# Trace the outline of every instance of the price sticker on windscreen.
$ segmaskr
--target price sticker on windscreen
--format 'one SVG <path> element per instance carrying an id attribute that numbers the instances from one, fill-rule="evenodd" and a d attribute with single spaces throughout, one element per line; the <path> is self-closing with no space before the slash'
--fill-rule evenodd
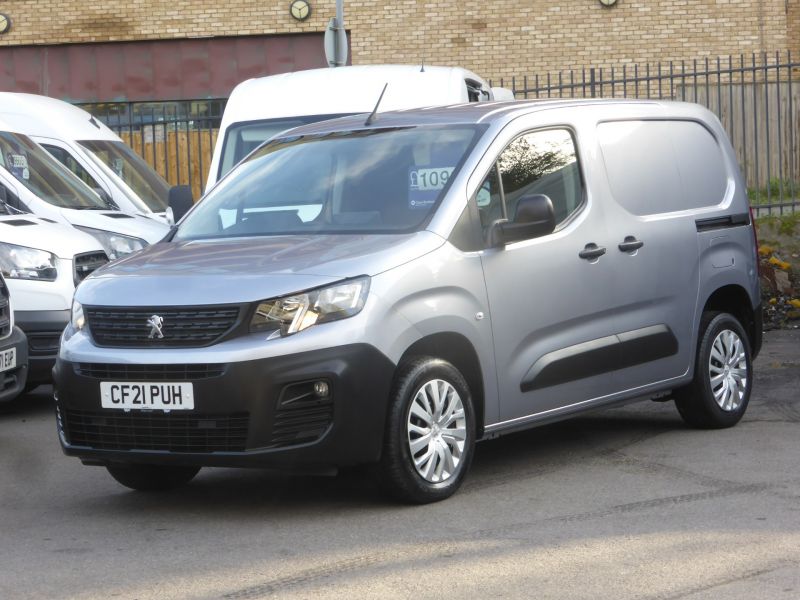
<path id="1" fill-rule="evenodd" d="M 441 191 L 446 185 L 454 169 L 453 167 L 436 167 L 434 168 L 411 168 L 409 171 L 409 206 L 413 209 L 429 208 L 437 199 Z"/>
<path id="2" fill-rule="evenodd" d="M 17 179 L 29 180 L 30 175 L 27 157 L 25 155 L 9 153 L 7 157 L 8 168 Z"/>

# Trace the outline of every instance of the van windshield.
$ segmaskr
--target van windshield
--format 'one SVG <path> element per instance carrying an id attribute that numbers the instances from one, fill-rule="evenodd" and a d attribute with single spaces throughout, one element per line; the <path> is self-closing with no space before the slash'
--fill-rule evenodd
<path id="1" fill-rule="evenodd" d="M 75 209 L 104 210 L 112 208 L 47 152 L 26 136 L 8 132 L 0 132 L 0 165 L 22 185 L 39 198 L 57 207 Z"/>
<path id="2" fill-rule="evenodd" d="M 86 140 L 79 143 L 116 174 L 147 206 L 152 212 L 165 212 L 167 205 L 170 185 L 137 154 L 128 146 L 121 141 L 101 140 Z"/>
<path id="3" fill-rule="evenodd" d="M 237 164 L 260 145 L 274 136 L 286 130 L 307 124 L 349 115 L 350 113 L 342 114 L 312 115 L 275 119 L 243 122 L 233 124 L 227 128 L 225 135 L 217 179 L 220 179 Z"/>
<path id="4" fill-rule="evenodd" d="M 265 145 L 237 167 L 193 209 L 181 223 L 173 239 L 182 240 L 268 235 L 323 233 L 396 233 L 416 231 L 427 222 L 482 131 L 482 126 L 458 125 L 346 131 L 278 139 Z"/>

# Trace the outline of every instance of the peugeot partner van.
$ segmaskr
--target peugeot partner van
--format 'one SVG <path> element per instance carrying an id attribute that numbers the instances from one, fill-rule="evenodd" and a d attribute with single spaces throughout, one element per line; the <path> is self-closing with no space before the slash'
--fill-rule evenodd
<path id="1" fill-rule="evenodd" d="M 15 324 L 9 289 L 0 272 L 0 404 L 7 403 L 20 395 L 25 388 L 28 368 L 27 349 L 27 340 L 24 334 Z"/>
<path id="2" fill-rule="evenodd" d="M 51 371 L 55 362 L 60 336 L 69 321 L 72 299 L 75 288 L 86 276 L 109 261 L 101 243 L 94 237 L 75 228 L 32 215 L 0 215 L 0 270 L 14 302 L 13 323 L 24 332 L 28 339 L 29 367 L 27 381 L 22 381 L 26 389 L 32 389 L 40 384 L 51 381 Z M 2 313 L 0 309 L 0 336 L 3 330 Z M 22 354 L 18 351 L 18 364 L 22 364 Z"/>
<path id="3" fill-rule="evenodd" d="M 762 345 L 755 239 L 745 188 L 730 144 L 717 118 L 699 105 L 655 101 L 561 100 L 476 104 L 356 116 L 300 127 L 260 147 L 193 207 L 167 239 L 89 276 L 78 288 L 56 366 L 58 432 L 64 451 L 90 465 L 103 465 L 120 483 L 135 489 L 165 488 L 188 482 L 202 466 L 332 467 L 377 463 L 389 490 L 408 502 L 431 502 L 452 495 L 467 474 L 476 442 L 632 399 L 673 398 L 683 419 L 693 427 L 716 428 L 734 426 L 747 409 L 753 382 L 752 360 Z"/>
<path id="4" fill-rule="evenodd" d="M 379 106 L 382 111 L 502 99 L 513 100 L 513 92 L 503 88 L 491 88 L 487 82 L 471 71 L 456 67 L 409 65 L 367 65 L 315 69 L 250 79 L 236 86 L 227 102 L 213 154 L 206 189 L 210 189 L 221 177 L 259 145 L 274 135 L 300 125 L 351 114 L 371 112 L 386 85 L 386 90 Z"/>
<path id="5" fill-rule="evenodd" d="M 86 184 L 104 197 L 109 199 L 123 212 L 163 219 L 168 200 L 170 185 L 108 127 L 83 109 L 57 99 L 39 95 L 7 92 L 0 92 L 0 118 L 13 123 L 16 132 L 26 135 L 48 151 Z"/>
<path id="6" fill-rule="evenodd" d="M 0 203 L 3 207 L 2 212 L 14 214 L 31 214 L 75 227 L 97 238 L 110 258 L 114 259 L 144 247 L 163 238 L 169 229 L 165 222 L 142 216 L 124 213 L 112 202 L 101 198 L 45 150 L 27 136 L 17 133 L 16 124 L 0 120 Z"/>

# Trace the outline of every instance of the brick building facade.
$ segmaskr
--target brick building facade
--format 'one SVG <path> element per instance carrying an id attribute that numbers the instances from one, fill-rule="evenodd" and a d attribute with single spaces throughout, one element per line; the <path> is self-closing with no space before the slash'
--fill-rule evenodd
<path id="1" fill-rule="evenodd" d="M 463 65 L 493 80 L 573 68 L 641 63 L 790 50 L 800 55 L 800 0 L 620 0 L 609 9 L 596 0 L 570 0 L 562 4 L 540 0 L 465 0 L 461 2 L 345 0 L 345 18 L 350 37 L 353 64 L 396 62 Z M 334 0 L 310 0 L 313 12 L 306 22 L 295 21 L 288 12 L 289 1 L 225 0 L 110 0 L 92 3 L 81 0 L 10 0 L 0 4 L 0 11 L 12 17 L 12 29 L 0 38 L 0 46 L 18 46 L 242 36 L 257 36 L 322 32 L 335 10 Z"/>

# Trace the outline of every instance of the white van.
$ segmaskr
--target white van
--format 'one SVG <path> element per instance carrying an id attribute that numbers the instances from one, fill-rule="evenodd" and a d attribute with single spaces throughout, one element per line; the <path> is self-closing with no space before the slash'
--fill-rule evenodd
<path id="1" fill-rule="evenodd" d="M 25 135 L 19 134 L 16 119 L 12 122 L 0 121 L 0 202 L 9 214 L 20 214 L 31 213 L 44 218 L 76 227 L 96 237 L 111 260 L 161 240 L 168 231 L 168 226 L 162 221 L 138 215 L 129 214 L 118 210 L 114 203 L 100 197 L 38 144 Z"/>
<path id="2" fill-rule="evenodd" d="M 123 212 L 163 218 L 167 205 L 170 185 L 117 135 L 109 128 L 83 109 L 54 98 L 32 94 L 0 92 L 0 118 L 13 123 L 16 131 L 28 136 L 42 146 L 90 187 L 101 195 L 111 199 Z"/>
<path id="3" fill-rule="evenodd" d="M 513 100 L 513 92 L 503 88 L 491 88 L 486 81 L 471 71 L 456 67 L 408 65 L 368 65 L 315 69 L 251 79 L 241 83 L 234 88 L 225 108 L 210 168 L 206 190 L 210 189 L 230 169 L 264 141 L 285 130 L 309 123 L 373 110 L 385 85 L 386 90 L 379 107 L 380 112 L 397 110 L 492 100 Z"/>
<path id="4" fill-rule="evenodd" d="M 29 366 L 26 390 L 51 380 L 51 370 L 55 361 L 61 333 L 69 321 L 72 298 L 77 285 L 97 268 L 109 262 L 103 247 L 96 238 L 75 228 L 32 215 L 1 215 L 0 220 L 0 270 L 14 302 L 13 323 L 26 334 L 28 341 Z"/>

